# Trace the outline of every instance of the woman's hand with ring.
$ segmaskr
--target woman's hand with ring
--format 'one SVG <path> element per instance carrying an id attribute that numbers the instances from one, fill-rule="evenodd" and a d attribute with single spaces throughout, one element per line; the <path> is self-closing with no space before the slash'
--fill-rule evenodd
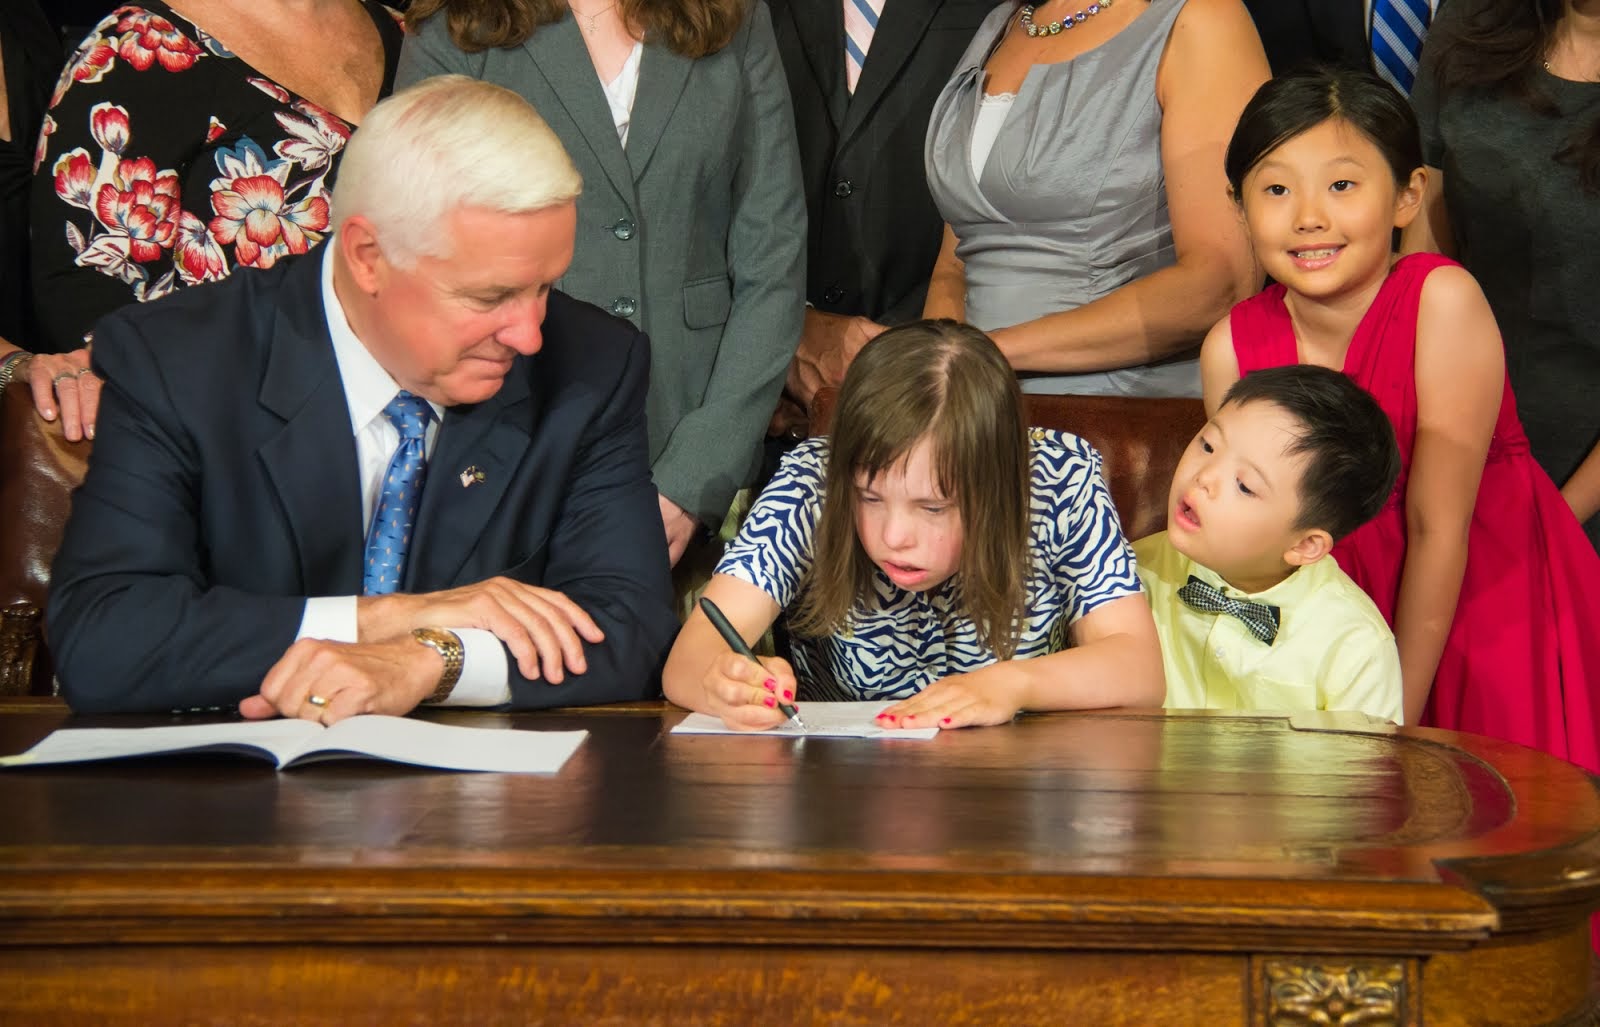
<path id="1" fill-rule="evenodd" d="M 55 421 L 59 415 L 64 437 L 70 441 L 94 438 L 101 384 L 89 365 L 89 351 L 87 347 L 65 354 L 35 354 L 28 363 L 27 374 L 37 411 L 46 421 Z"/>

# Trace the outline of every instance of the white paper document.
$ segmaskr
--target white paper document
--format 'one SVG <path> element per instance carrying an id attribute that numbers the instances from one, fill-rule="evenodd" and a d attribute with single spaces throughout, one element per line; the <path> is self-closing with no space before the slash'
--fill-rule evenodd
<path id="1" fill-rule="evenodd" d="M 518 773 L 556 773 L 586 737 L 585 731 L 556 732 L 455 726 L 392 716 L 358 715 L 326 727 L 311 721 L 294 719 L 114 729 L 89 728 L 56 730 L 22 755 L 0 757 L 0 767 L 87 762 L 146 755 L 189 753 L 226 753 L 267 759 L 281 769 L 329 759 L 366 758 L 442 769 Z"/>
<path id="2" fill-rule="evenodd" d="M 938 735 L 938 727 L 903 729 L 883 727 L 875 721 L 877 714 L 895 704 L 892 700 L 873 702 L 806 702 L 798 708 L 806 727 L 803 731 L 792 720 L 762 732 L 747 732 L 728 727 L 718 718 L 707 714 L 692 713 L 672 729 L 672 733 L 691 734 L 721 734 L 767 736 L 774 735 L 790 735 L 808 737 L 846 737 L 894 739 L 929 739 Z"/>

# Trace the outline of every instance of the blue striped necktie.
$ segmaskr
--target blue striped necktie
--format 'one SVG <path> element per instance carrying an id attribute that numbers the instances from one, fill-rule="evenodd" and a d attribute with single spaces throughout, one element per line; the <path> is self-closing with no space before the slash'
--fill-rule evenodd
<path id="1" fill-rule="evenodd" d="M 1417 71 L 1422 46 L 1431 18 L 1430 0 L 1372 0 L 1371 44 L 1375 69 L 1378 74 L 1406 96 L 1410 95 Z"/>
<path id="2" fill-rule="evenodd" d="M 425 400 L 403 390 L 381 411 L 400 434 L 400 442 L 386 470 L 366 542 L 363 587 L 364 595 L 385 595 L 396 591 L 404 575 L 407 552 L 426 474 L 425 432 L 433 416 L 433 410 Z"/>

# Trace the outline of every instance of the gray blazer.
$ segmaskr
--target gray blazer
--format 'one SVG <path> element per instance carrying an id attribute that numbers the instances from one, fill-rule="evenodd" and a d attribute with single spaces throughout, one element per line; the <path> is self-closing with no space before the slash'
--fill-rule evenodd
<path id="1" fill-rule="evenodd" d="M 736 490 L 752 478 L 765 428 L 800 336 L 804 307 L 806 216 L 790 102 L 766 3 L 758 0 L 729 46 L 712 55 L 691 61 L 649 41 L 645 44 L 626 153 L 620 144 L 603 90 L 572 16 L 540 29 L 521 46 L 467 55 L 450 41 L 444 16 L 435 16 L 405 42 L 396 87 L 441 73 L 460 73 L 512 88 L 530 101 L 560 137 L 584 179 L 574 261 L 558 288 L 633 321 L 650 336 L 652 357 L 647 412 L 652 473 L 657 489 L 715 530 Z"/>

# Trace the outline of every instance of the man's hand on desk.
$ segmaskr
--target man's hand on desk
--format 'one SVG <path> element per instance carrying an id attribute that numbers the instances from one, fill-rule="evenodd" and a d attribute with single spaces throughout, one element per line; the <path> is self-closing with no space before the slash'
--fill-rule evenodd
<path id="1" fill-rule="evenodd" d="M 240 702 L 240 715 L 252 720 L 279 716 L 318 721 L 326 725 L 356 714 L 407 715 L 436 688 L 444 666 L 440 654 L 408 637 L 377 643 L 345 643 L 303 638 L 292 645 L 266 675 L 259 693 Z"/>
<path id="2" fill-rule="evenodd" d="M 586 669 L 582 643 L 599 644 L 606 637 L 594 620 L 571 599 L 559 591 L 528 585 L 503 576 L 475 584 L 434 593 L 360 597 L 357 606 L 358 638 L 363 641 L 402 638 L 405 644 L 416 648 L 408 633 L 417 627 L 477 628 L 490 631 L 508 647 L 524 679 L 543 679 L 551 684 L 561 684 L 567 672 L 582 674 Z"/>

